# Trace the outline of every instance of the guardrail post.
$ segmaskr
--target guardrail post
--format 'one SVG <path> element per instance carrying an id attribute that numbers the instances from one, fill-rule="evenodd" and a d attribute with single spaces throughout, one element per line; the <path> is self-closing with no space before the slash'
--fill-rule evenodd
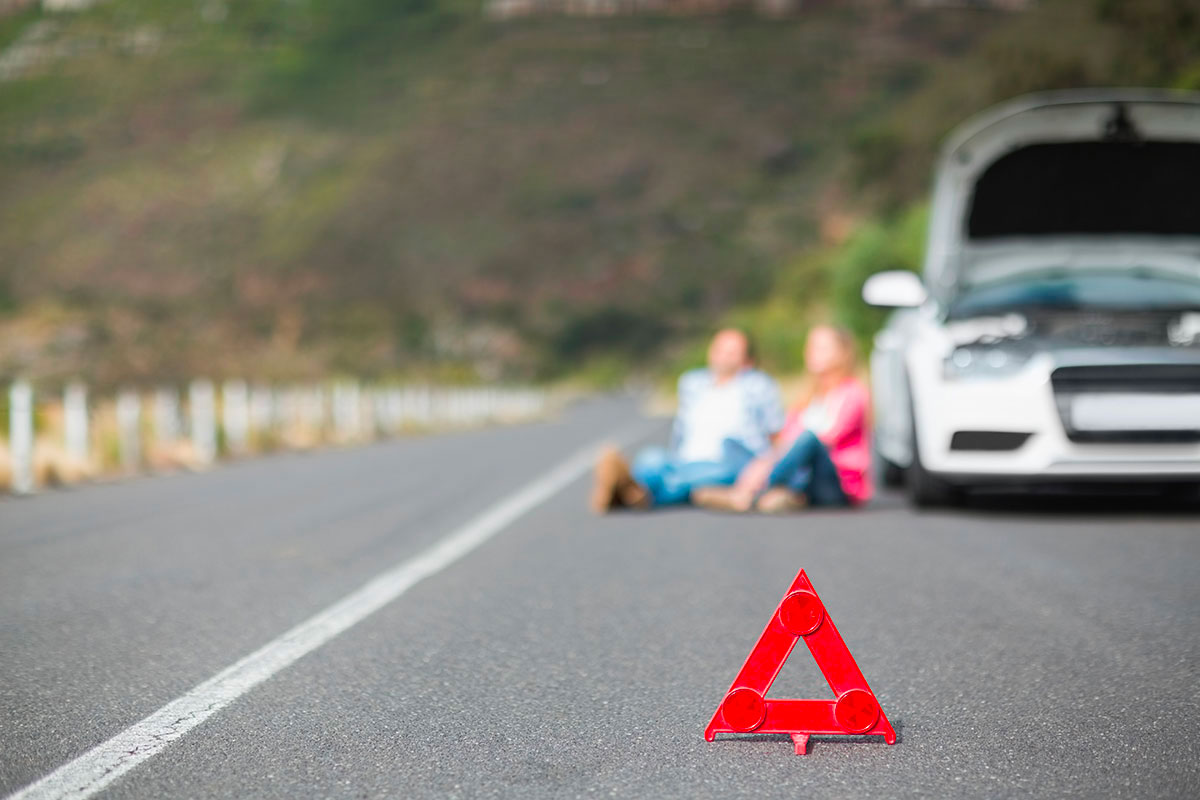
<path id="1" fill-rule="evenodd" d="M 331 407 L 335 436 L 341 442 L 346 442 L 357 439 L 362 434 L 361 403 L 360 387 L 357 383 L 348 381 L 339 381 L 332 386 L 331 393 Z"/>
<path id="2" fill-rule="evenodd" d="M 227 380 L 222 387 L 222 419 L 226 442 L 230 452 L 241 454 L 247 450 L 249 429 L 249 396 L 246 382 L 239 380 Z"/>
<path id="3" fill-rule="evenodd" d="M 200 379 L 192 382 L 189 388 L 189 410 L 192 442 L 199 461 L 205 465 L 210 464 L 215 460 L 217 450 L 215 408 L 215 391 L 211 381 Z"/>
<path id="4" fill-rule="evenodd" d="M 182 430 L 179 397 L 177 390 L 173 388 L 160 388 L 155 392 L 153 412 L 155 440 L 160 444 L 175 441 L 181 436 Z"/>
<path id="5" fill-rule="evenodd" d="M 12 461 L 12 476 L 11 489 L 14 494 L 31 494 L 34 490 L 33 449 L 34 445 L 33 394 L 32 388 L 27 381 L 19 380 L 10 385 L 9 398 L 9 443 Z"/>
<path id="6" fill-rule="evenodd" d="M 68 384 L 64 392 L 64 439 L 67 453 L 81 465 L 86 465 L 89 461 L 89 419 L 86 387 L 83 383 L 76 381 Z"/>
<path id="7" fill-rule="evenodd" d="M 326 428 L 326 402 L 324 390 L 319 386 L 309 387 L 305 394 L 305 420 L 315 431 L 319 439 L 323 436 Z"/>

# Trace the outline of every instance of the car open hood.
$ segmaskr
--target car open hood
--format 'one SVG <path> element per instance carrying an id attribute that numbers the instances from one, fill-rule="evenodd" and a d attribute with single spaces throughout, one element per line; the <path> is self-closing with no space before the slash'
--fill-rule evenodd
<path id="1" fill-rule="evenodd" d="M 1130 267 L 1141 261 L 1165 262 L 1200 277 L 1200 94 L 1157 90 L 1083 90 L 1026 96 L 992 109 L 960 126 L 945 142 L 937 172 L 924 276 L 934 298 L 949 300 L 964 286 L 1020 274 L 1023 270 L 1089 265 L 1091 252 L 1130 259 Z"/>

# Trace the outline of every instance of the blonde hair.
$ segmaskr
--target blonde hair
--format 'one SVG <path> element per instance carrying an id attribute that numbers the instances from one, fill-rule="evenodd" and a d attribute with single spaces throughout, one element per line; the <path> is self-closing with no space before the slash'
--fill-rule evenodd
<path id="1" fill-rule="evenodd" d="M 826 330 L 832 334 L 843 353 L 843 362 L 841 367 L 842 379 L 853 377 L 858 373 L 858 351 L 857 342 L 853 334 L 847 327 L 832 323 L 817 323 L 809 329 L 806 340 L 819 330 Z M 806 408 L 817 394 L 817 378 L 806 367 L 801 380 L 795 406 L 799 408 Z"/>
<path id="2" fill-rule="evenodd" d="M 832 333 L 837 341 L 844 355 L 843 369 L 847 375 L 853 374 L 857 368 L 858 360 L 858 350 L 856 338 L 848 328 L 841 325 L 826 323 L 816 325 L 810 330 L 809 334 L 818 329 L 825 329 Z"/>

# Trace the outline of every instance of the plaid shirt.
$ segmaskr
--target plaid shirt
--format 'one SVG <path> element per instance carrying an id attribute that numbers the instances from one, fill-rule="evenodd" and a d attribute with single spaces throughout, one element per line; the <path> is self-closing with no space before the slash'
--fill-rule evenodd
<path id="1" fill-rule="evenodd" d="M 753 454 L 759 454 L 770 446 L 770 438 L 783 427 L 785 416 L 777 384 L 771 377 L 756 369 L 745 369 L 733 379 L 742 396 L 742 413 L 736 418 L 728 419 L 723 437 L 737 441 Z M 678 453 L 683 443 L 697 424 L 694 411 L 701 396 L 715 386 L 713 377 L 708 369 L 700 368 L 684 373 L 678 381 L 678 409 L 671 434 L 671 451 Z"/>

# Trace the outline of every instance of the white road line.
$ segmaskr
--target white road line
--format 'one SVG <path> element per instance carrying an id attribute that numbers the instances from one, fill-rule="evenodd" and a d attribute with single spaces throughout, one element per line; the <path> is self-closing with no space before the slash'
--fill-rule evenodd
<path id="1" fill-rule="evenodd" d="M 599 443 L 575 454 L 507 499 L 495 505 L 421 553 L 380 574 L 359 589 L 255 651 L 127 729 L 13 795 L 8 800 L 41 800 L 91 797 L 261 683 L 405 593 L 419 582 L 444 570 L 588 471 Z M 635 441 L 649 431 L 643 424 L 615 439 L 619 444 Z"/>

